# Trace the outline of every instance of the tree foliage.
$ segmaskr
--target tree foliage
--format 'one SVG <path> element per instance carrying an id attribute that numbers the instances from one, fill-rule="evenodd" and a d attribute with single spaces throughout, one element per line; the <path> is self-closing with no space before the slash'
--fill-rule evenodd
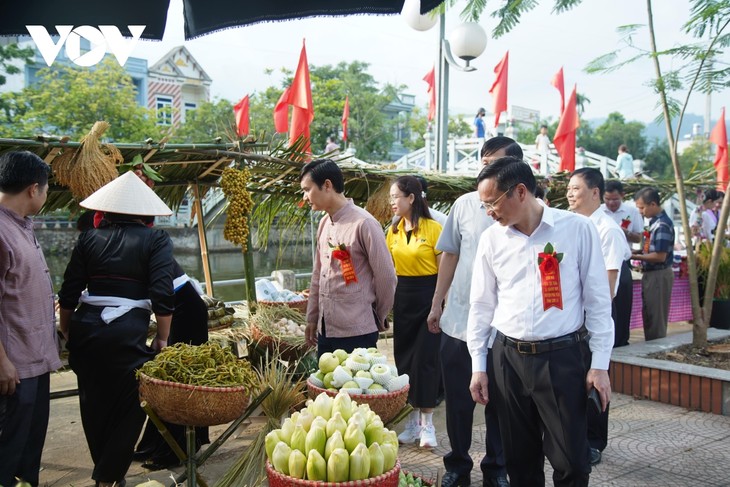
<path id="1" fill-rule="evenodd" d="M 224 141 L 229 141 L 236 138 L 236 129 L 232 103 L 227 100 L 213 100 L 215 101 L 202 103 L 194 110 L 188 111 L 185 122 L 176 131 L 170 141 L 185 143 L 199 143 L 212 142 L 218 138 Z"/>
<path id="2" fill-rule="evenodd" d="M 614 158 L 618 148 L 622 144 L 626 145 L 635 159 L 643 159 L 647 151 L 647 141 L 643 133 L 645 127 L 643 123 L 636 121 L 630 122 L 626 122 L 625 117 L 620 113 L 614 112 L 609 114 L 607 119 L 600 125 L 589 135 L 584 134 L 580 141 L 580 145 L 587 150 L 606 156 Z"/>

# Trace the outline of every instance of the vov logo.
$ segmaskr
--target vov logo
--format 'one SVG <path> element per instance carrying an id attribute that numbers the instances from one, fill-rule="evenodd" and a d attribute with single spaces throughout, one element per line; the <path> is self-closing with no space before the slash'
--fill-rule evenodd
<path id="1" fill-rule="evenodd" d="M 123 37 L 118 27 L 111 25 L 101 25 L 97 27 L 85 25 L 75 27 L 70 25 L 55 25 L 60 40 L 56 43 L 43 25 L 25 25 L 48 66 L 52 65 L 65 43 L 66 56 L 75 64 L 84 67 L 94 66 L 102 60 L 108 48 L 123 67 L 140 38 L 146 26 L 142 25 L 133 25 L 127 26 L 133 38 L 128 39 Z M 82 36 L 91 43 L 91 50 L 81 54 L 81 40 Z"/>

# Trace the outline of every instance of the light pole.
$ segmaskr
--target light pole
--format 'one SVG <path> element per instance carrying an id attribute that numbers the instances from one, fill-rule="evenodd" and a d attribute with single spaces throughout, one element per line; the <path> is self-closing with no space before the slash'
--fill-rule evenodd
<path id="1" fill-rule="evenodd" d="M 474 22 L 463 23 L 451 32 L 449 41 L 445 37 L 445 14 L 441 13 L 439 17 L 439 60 L 437 74 L 438 93 L 436 111 L 436 168 L 445 173 L 447 169 L 448 112 L 449 78 L 449 65 L 460 71 L 469 72 L 477 69 L 470 65 L 470 61 L 481 55 L 486 47 L 487 39 L 486 34 L 479 24 Z M 416 30 L 426 30 L 433 26 L 435 18 L 428 15 L 420 15 L 420 0 L 406 0 L 402 13 L 407 23 Z M 454 55 L 467 63 L 464 67 L 455 60 Z"/>

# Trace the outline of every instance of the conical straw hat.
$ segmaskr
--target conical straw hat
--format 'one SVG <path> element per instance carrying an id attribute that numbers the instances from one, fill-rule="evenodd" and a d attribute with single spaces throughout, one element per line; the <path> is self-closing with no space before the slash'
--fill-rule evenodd
<path id="1" fill-rule="evenodd" d="M 102 187 L 80 203 L 82 207 L 93 210 L 113 213 L 146 216 L 167 216 L 172 214 L 172 210 L 160 199 L 154 191 L 150 188 L 132 171 L 128 171 Z"/>

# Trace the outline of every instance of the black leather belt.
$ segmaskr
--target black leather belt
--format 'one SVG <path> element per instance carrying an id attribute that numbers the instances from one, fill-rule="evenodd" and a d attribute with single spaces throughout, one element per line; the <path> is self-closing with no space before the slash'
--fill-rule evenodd
<path id="1" fill-rule="evenodd" d="M 554 351 L 569 347 L 584 340 L 588 333 L 585 328 L 581 328 L 579 331 L 559 337 L 538 341 L 526 341 L 514 339 L 506 336 L 500 332 L 497 332 L 496 339 L 505 345 L 517 349 L 518 353 L 531 355 Z"/>

